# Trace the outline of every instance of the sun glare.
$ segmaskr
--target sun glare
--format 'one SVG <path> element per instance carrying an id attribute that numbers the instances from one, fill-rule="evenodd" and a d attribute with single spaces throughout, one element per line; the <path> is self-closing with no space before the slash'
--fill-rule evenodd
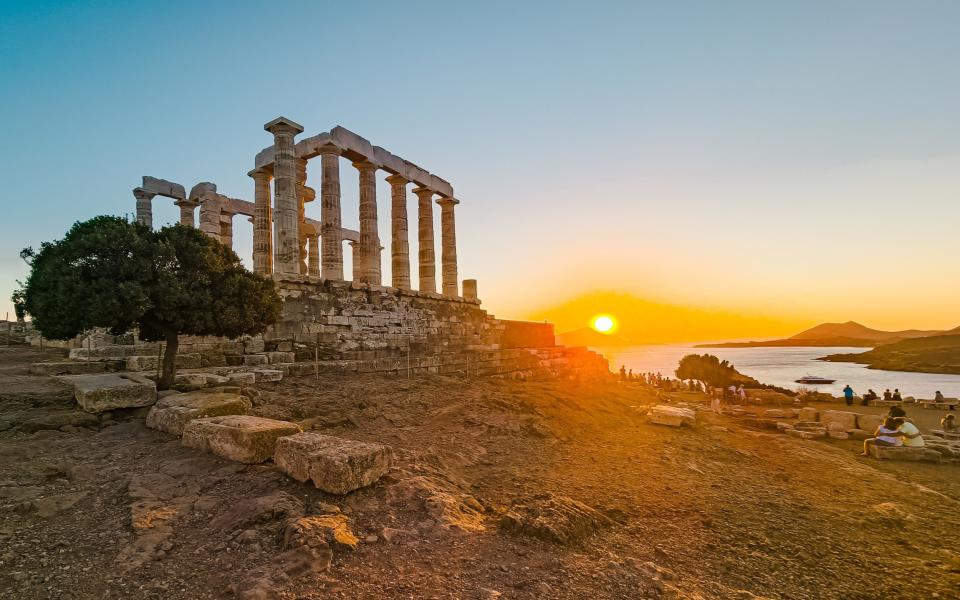
<path id="1" fill-rule="evenodd" d="M 593 317 L 591 324 L 592 328 L 598 332 L 606 334 L 612 334 L 616 328 L 616 321 L 612 316 L 603 314 Z"/>

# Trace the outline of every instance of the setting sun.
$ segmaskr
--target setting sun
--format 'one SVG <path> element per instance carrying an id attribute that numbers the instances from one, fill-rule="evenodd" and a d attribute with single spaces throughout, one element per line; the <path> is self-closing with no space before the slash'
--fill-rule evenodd
<path id="1" fill-rule="evenodd" d="M 611 315 L 602 314 L 594 317 L 591 324 L 592 328 L 600 333 L 609 334 L 614 332 L 616 328 L 616 321 Z"/>

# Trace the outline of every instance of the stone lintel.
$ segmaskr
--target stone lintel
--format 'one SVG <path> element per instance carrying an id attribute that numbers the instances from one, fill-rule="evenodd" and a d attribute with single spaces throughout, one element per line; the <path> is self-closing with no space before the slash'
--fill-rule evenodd
<path id="1" fill-rule="evenodd" d="M 263 125 L 265 130 L 274 134 L 288 131 L 295 134 L 303 132 L 304 128 L 297 123 L 285 117 L 280 116 Z"/>
<path id="2" fill-rule="evenodd" d="M 143 176 L 141 187 L 157 195 L 168 197 L 175 199 L 182 199 L 186 197 L 185 189 L 181 184 L 175 183 L 170 181 L 149 176 Z"/>

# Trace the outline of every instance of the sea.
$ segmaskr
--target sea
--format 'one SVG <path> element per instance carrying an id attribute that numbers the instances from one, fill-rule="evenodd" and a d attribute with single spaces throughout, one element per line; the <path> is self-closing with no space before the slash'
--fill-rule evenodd
<path id="1" fill-rule="evenodd" d="M 960 375 L 917 373 L 868 369 L 864 364 L 817 361 L 819 357 L 837 353 L 861 353 L 870 348 L 830 347 L 697 348 L 692 344 L 665 344 L 624 347 L 592 347 L 609 359 L 611 368 L 616 371 L 623 365 L 636 373 L 653 372 L 674 378 L 676 368 L 681 358 L 688 354 L 713 354 L 732 363 L 737 370 L 764 383 L 791 389 L 811 389 L 840 396 L 844 386 L 849 384 L 859 396 L 871 388 L 880 395 L 887 389 L 899 389 L 903 396 L 913 396 L 919 399 L 933 398 L 938 389 L 947 397 L 960 397 Z M 794 381 L 806 375 L 812 375 L 836 380 L 834 384 L 817 385 L 799 384 Z"/>

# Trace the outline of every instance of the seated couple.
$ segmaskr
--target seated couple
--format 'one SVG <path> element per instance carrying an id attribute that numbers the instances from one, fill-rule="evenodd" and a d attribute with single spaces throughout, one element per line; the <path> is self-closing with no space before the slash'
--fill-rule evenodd
<path id="1" fill-rule="evenodd" d="M 874 433 L 875 437 L 864 441 L 864 455 L 869 455 L 869 449 L 871 445 L 882 446 L 895 446 L 924 447 L 924 441 L 917 427 L 903 416 L 887 416 L 883 422 Z"/>

